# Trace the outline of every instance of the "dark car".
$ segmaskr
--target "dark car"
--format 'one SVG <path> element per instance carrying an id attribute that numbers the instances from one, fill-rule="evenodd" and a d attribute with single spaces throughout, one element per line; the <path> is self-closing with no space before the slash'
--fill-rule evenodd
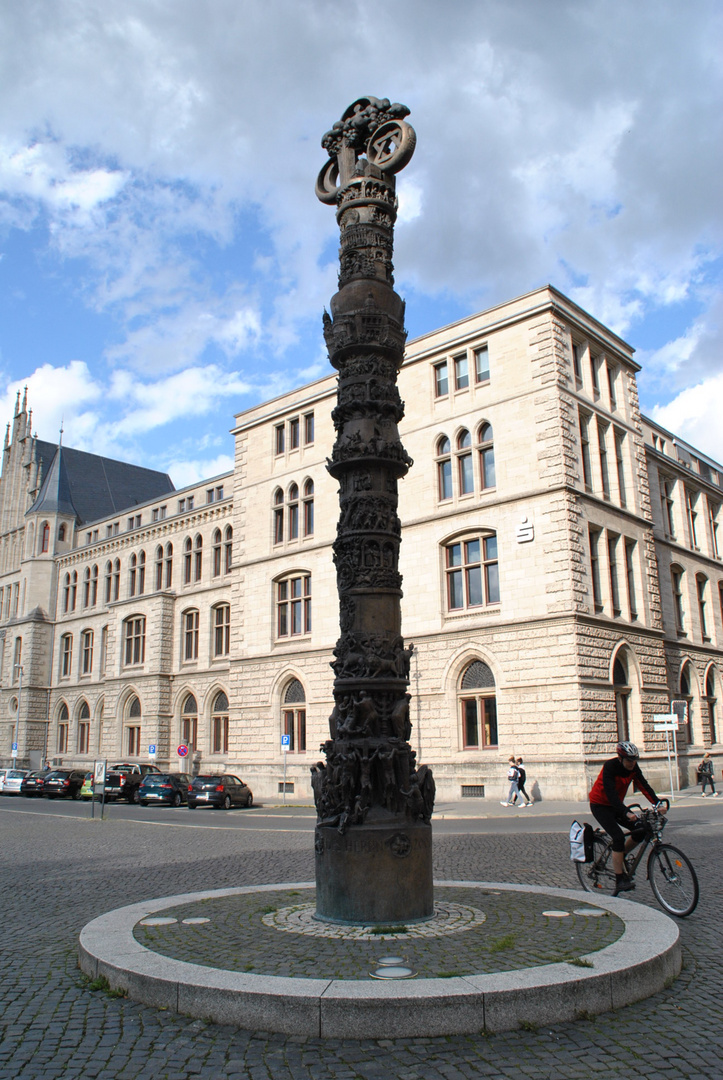
<path id="1" fill-rule="evenodd" d="M 22 781 L 20 790 L 21 794 L 27 797 L 40 797 L 43 793 L 44 779 L 47 773 L 43 771 L 32 771 L 25 776 Z"/>
<path id="2" fill-rule="evenodd" d="M 253 795 L 250 789 L 241 779 L 234 775 L 225 774 L 220 776 L 202 775 L 197 776 L 188 787 L 188 806 L 190 810 L 200 806 L 213 806 L 219 809 L 229 809 L 233 806 L 251 807 L 253 800 Z"/>
<path id="3" fill-rule="evenodd" d="M 43 796 L 48 798 L 63 797 L 70 797 L 77 800 L 80 796 L 80 791 L 84 781 L 85 775 L 84 771 L 76 770 L 57 769 L 45 774 L 42 792 Z"/>
<path id="4" fill-rule="evenodd" d="M 177 807 L 187 802 L 188 789 L 192 778 L 185 773 L 180 774 L 149 774 L 144 777 L 139 788 L 139 801 L 142 806 L 146 806 L 154 804 L 167 804 Z"/>

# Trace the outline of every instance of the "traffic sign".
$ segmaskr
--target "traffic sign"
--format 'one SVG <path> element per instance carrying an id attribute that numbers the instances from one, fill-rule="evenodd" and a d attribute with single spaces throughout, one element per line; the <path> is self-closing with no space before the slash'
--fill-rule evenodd
<path id="1" fill-rule="evenodd" d="M 189 748 L 186 744 L 182 744 L 177 747 L 177 752 L 180 757 L 183 758 L 189 753 Z"/>
<path id="2" fill-rule="evenodd" d="M 18 753 L 18 743 L 13 741 L 12 746 L 12 756 L 17 757 Z"/>
<path id="3" fill-rule="evenodd" d="M 679 717 L 674 713 L 667 713 L 665 714 L 656 714 L 653 716 L 654 724 L 654 730 L 658 731 L 673 730 L 678 730 L 679 726 Z"/>
<path id="4" fill-rule="evenodd" d="M 94 786 L 98 786 L 103 787 L 105 783 L 106 763 L 103 759 L 102 761 L 96 760 L 94 763 Z"/>
<path id="5" fill-rule="evenodd" d="M 282 734 L 281 739 L 281 744 L 283 752 L 288 752 L 290 749 L 290 734 Z"/>
<path id="6" fill-rule="evenodd" d="M 156 744 L 150 744 L 148 748 L 149 755 L 155 757 L 156 753 Z"/>
<path id="7" fill-rule="evenodd" d="M 656 723 L 653 725 L 654 731 L 678 731 L 678 723 L 676 718 L 676 722 L 666 722 Z"/>

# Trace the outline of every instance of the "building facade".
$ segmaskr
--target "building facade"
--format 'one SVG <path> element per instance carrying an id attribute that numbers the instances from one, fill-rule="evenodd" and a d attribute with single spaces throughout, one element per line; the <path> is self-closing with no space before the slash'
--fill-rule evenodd
<path id="1" fill-rule="evenodd" d="M 510 752 L 524 757 L 532 792 L 539 797 L 579 797 L 621 736 L 642 747 L 646 772 L 662 790 L 668 783 L 664 735 L 654 730 L 654 715 L 669 711 L 671 699 L 687 701 L 687 721 L 679 736 L 680 783 L 688 785 L 706 748 L 722 761 L 720 708 L 723 665 L 723 574 L 718 527 L 723 491 L 723 468 L 640 415 L 633 349 L 561 294 L 549 286 L 411 341 L 398 380 L 407 411 L 399 432 L 415 464 L 400 488 L 404 636 L 415 645 L 411 666 L 412 743 L 419 759 L 433 766 L 440 799 L 500 796 Z M 178 747 L 187 744 L 195 771 L 239 771 L 260 798 L 278 798 L 285 774 L 281 735 L 287 733 L 286 788 L 296 798 L 311 799 L 309 769 L 326 737 L 333 703 L 331 661 L 339 623 L 332 549 L 339 502 L 325 463 L 334 439 L 335 375 L 329 376 L 236 416 L 234 471 L 176 493 L 161 485 L 120 509 L 95 515 L 55 496 L 58 510 L 27 466 L 29 423 L 20 403 L 7 444 L 0 492 L 4 647 L 0 709 L 0 760 L 9 763 L 14 731 L 19 731 L 19 760 L 33 766 L 42 758 L 82 767 L 97 758 L 145 760 L 155 744 L 158 764 L 181 771 Z M 383 566 L 387 555 L 370 535 L 363 557 L 370 568 Z"/>

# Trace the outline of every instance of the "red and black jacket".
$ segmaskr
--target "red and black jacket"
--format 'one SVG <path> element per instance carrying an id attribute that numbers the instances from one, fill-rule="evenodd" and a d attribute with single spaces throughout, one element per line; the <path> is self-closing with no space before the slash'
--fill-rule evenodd
<path id="1" fill-rule="evenodd" d="M 636 791 L 641 792 L 653 805 L 659 801 L 657 795 L 645 779 L 637 762 L 633 771 L 627 771 L 620 758 L 616 757 L 605 762 L 590 792 L 590 805 L 600 805 L 610 807 L 617 813 L 626 814 L 627 810 L 623 801 L 632 782 Z"/>

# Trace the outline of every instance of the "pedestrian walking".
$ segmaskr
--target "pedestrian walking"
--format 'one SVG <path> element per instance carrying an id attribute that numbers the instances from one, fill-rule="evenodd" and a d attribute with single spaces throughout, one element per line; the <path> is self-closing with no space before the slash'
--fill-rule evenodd
<path id="1" fill-rule="evenodd" d="M 532 805 L 532 801 L 525 789 L 526 777 L 526 772 L 522 757 L 517 757 L 516 762 L 518 777 L 518 783 L 517 804 L 526 807 Z M 522 803 L 523 796 L 525 801 Z"/>
<path id="2" fill-rule="evenodd" d="M 712 796 L 717 797 L 718 793 L 715 789 L 713 777 L 714 772 L 713 763 L 710 753 L 706 752 L 698 767 L 698 772 L 701 785 L 701 797 L 706 797 L 706 785 L 710 784 Z"/>
<path id="3" fill-rule="evenodd" d="M 511 755 L 508 760 L 508 768 L 507 779 L 510 784 L 509 792 L 506 800 L 501 800 L 501 805 L 505 806 L 514 805 L 514 801 L 518 793 L 518 779 L 519 775 L 517 766 L 515 756 Z"/>

